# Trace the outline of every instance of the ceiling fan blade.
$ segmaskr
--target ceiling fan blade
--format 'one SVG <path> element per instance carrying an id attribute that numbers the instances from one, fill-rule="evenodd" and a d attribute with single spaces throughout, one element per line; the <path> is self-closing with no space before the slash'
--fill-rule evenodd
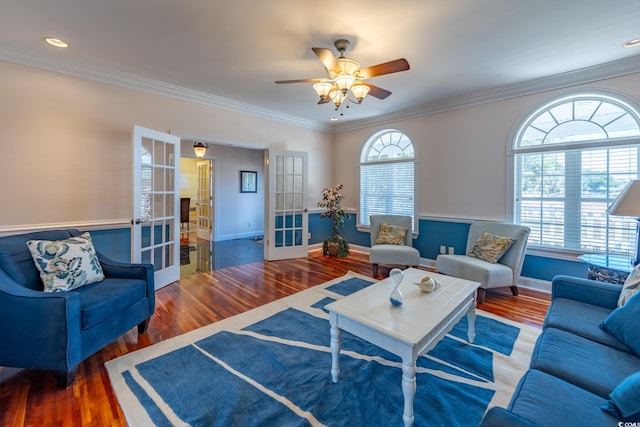
<path id="1" fill-rule="evenodd" d="M 305 79 L 287 80 L 275 81 L 276 84 L 280 84 L 299 83 L 316 83 L 324 81 L 326 81 L 326 79 L 316 78 L 312 79 Z"/>
<path id="2" fill-rule="evenodd" d="M 407 60 L 403 58 L 399 59 L 376 65 L 360 69 L 358 72 L 358 76 L 364 79 L 371 78 L 377 76 L 389 74 L 397 72 L 409 70 L 410 68 L 409 64 Z"/>
<path id="3" fill-rule="evenodd" d="M 375 97 L 379 99 L 384 99 L 391 95 L 391 92 L 387 90 L 381 88 L 370 84 L 370 83 L 365 82 L 361 82 L 361 84 L 363 84 L 369 87 L 370 89 L 368 95 Z"/>
<path id="4" fill-rule="evenodd" d="M 336 73 L 340 73 L 340 69 L 337 62 L 335 57 L 332 52 L 328 49 L 324 48 L 318 48 L 314 47 L 312 50 L 318 57 L 327 70 L 330 70 Z"/>

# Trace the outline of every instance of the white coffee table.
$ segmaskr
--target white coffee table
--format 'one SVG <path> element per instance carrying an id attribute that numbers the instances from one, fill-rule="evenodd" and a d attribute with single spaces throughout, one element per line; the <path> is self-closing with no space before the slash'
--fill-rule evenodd
<path id="1" fill-rule="evenodd" d="M 330 344 L 332 356 L 331 374 L 333 382 L 337 382 L 340 373 L 339 362 L 341 331 L 346 331 L 401 357 L 402 361 L 402 379 L 401 383 L 404 399 L 404 407 L 403 418 L 405 426 L 413 425 L 413 405 L 416 389 L 416 361 L 419 356 L 433 348 L 455 325 L 466 314 L 468 319 L 468 342 L 473 342 L 475 336 L 476 294 L 479 283 L 412 268 L 404 270 L 404 276 L 400 289 L 404 297 L 404 303 L 400 306 L 392 306 L 389 299 L 393 286 L 390 278 L 385 279 L 326 306 L 330 314 Z M 431 293 L 424 293 L 412 283 L 419 282 L 424 276 L 430 276 L 440 280 L 443 286 Z"/>

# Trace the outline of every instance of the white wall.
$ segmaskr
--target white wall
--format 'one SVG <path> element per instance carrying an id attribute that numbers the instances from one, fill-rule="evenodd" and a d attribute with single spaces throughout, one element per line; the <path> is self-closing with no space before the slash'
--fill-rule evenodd
<path id="1" fill-rule="evenodd" d="M 323 187 L 331 184 L 331 134 L 273 121 L 253 116 L 42 70 L 0 60 L 0 121 L 0 197 L 3 205 L 0 211 L 0 231 L 42 225 L 125 221 L 131 218 L 131 131 L 134 124 L 177 134 L 201 135 L 208 140 L 279 149 L 307 151 L 310 159 L 310 204 L 314 202 Z"/>
<path id="2" fill-rule="evenodd" d="M 419 161 L 418 184 L 418 213 L 423 216 L 470 219 L 505 220 L 509 200 L 507 192 L 509 177 L 506 153 L 512 142 L 510 138 L 513 131 L 529 114 L 556 96 L 583 89 L 622 94 L 638 103 L 640 99 L 640 73 L 629 76 L 611 79 L 567 89 L 546 92 L 399 121 L 341 133 L 337 135 L 334 144 L 335 182 L 345 184 L 345 205 L 351 208 L 358 208 L 358 188 L 359 172 L 356 166 L 359 162 L 361 150 L 368 138 L 379 130 L 393 128 L 405 132 L 413 141 Z"/>
<path id="3" fill-rule="evenodd" d="M 205 159 L 214 159 L 215 194 L 216 206 L 215 235 L 217 240 L 225 240 L 259 235 L 264 233 L 264 217 L 265 183 L 264 150 L 243 148 L 219 145 L 208 143 L 209 147 Z M 257 193 L 240 193 L 240 170 L 257 171 Z M 193 156 L 193 142 L 182 141 L 182 156 Z"/>

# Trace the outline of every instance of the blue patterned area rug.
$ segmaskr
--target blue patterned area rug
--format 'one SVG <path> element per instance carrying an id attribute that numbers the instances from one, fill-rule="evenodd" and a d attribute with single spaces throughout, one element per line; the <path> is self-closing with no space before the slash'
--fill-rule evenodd
<path id="1" fill-rule="evenodd" d="M 329 323 L 325 305 L 371 284 L 373 279 L 350 272 L 345 276 L 247 312 L 107 362 L 106 366 L 117 398 L 131 426 L 381 426 L 402 425 L 403 396 L 401 389 L 401 362 L 398 357 L 347 333 L 343 333 L 339 382 L 332 383 L 330 373 Z M 532 327 L 517 324 L 478 310 L 475 345 L 466 342 L 466 317 L 432 350 L 417 361 L 417 386 L 414 408 L 415 426 L 477 426 L 489 406 L 506 406 L 520 377 L 526 371 L 538 330 Z"/>

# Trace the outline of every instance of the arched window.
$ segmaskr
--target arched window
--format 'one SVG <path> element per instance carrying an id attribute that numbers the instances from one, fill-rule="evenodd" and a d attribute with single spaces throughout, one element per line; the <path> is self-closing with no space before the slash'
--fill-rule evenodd
<path id="1" fill-rule="evenodd" d="M 640 120 L 637 112 L 629 104 L 611 96 L 595 94 L 582 94 L 558 99 L 542 107 L 528 118 L 517 133 L 513 144 L 514 166 L 514 222 L 531 227 L 530 245 L 546 248 L 588 252 L 603 252 L 634 256 L 636 221 L 632 218 L 608 215 L 605 210 L 630 180 L 639 178 Z"/>
<path id="2" fill-rule="evenodd" d="M 360 172 L 360 196 L 359 225 L 369 227 L 369 216 L 375 214 L 392 214 L 407 215 L 414 218 L 413 225 L 415 231 L 415 156 L 414 148 L 410 139 L 402 132 L 395 130 L 384 130 L 373 135 L 366 143 L 361 153 Z"/>

